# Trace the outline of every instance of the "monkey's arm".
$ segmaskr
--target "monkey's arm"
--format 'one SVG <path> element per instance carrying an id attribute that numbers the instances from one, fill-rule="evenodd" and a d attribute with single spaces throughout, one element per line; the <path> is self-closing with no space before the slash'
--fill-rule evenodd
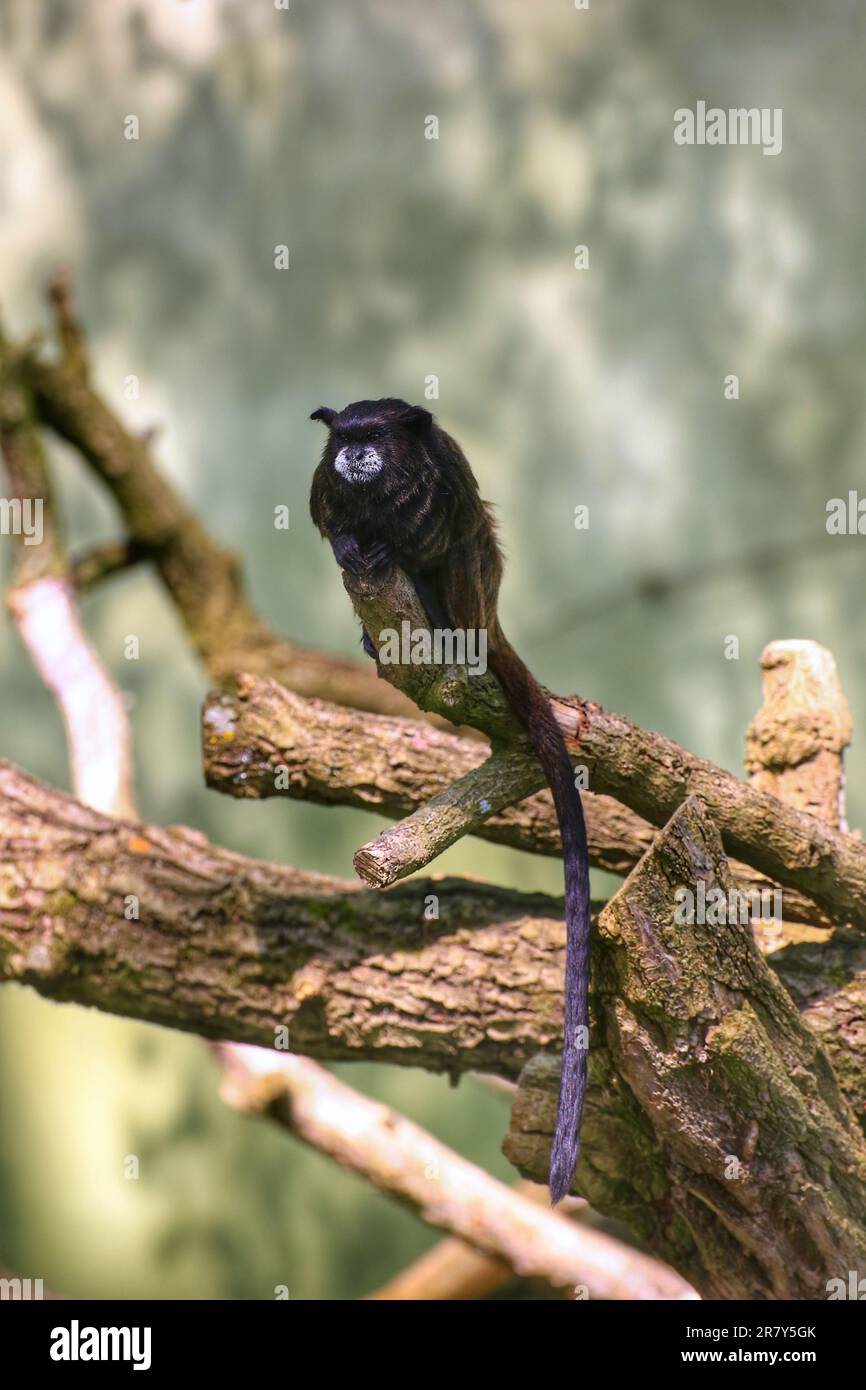
<path id="1" fill-rule="evenodd" d="M 335 558 L 340 568 L 356 576 L 380 572 L 392 564 L 394 559 L 393 549 L 387 541 L 381 540 L 363 546 L 359 541 L 352 518 L 342 509 L 335 506 L 326 479 L 326 475 L 320 465 L 314 473 L 310 496 L 310 511 L 312 519 L 319 532 L 330 544 Z"/>

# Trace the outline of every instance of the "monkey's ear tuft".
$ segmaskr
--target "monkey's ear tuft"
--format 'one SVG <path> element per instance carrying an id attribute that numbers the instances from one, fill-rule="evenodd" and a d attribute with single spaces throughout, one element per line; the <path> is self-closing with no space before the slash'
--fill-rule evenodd
<path id="1" fill-rule="evenodd" d="M 414 430 L 420 432 L 430 427 L 433 422 L 433 414 L 421 406 L 409 406 L 403 417 L 402 423 Z"/>
<path id="2" fill-rule="evenodd" d="M 330 427 L 338 412 L 328 407 L 322 407 L 319 408 L 310 415 L 310 420 L 322 420 L 330 429 Z"/>

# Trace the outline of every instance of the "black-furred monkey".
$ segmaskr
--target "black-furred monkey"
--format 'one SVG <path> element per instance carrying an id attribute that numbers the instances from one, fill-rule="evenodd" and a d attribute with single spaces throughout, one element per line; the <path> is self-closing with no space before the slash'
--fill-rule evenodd
<path id="1" fill-rule="evenodd" d="M 556 1126 L 550 1162 L 550 1190 L 555 1203 L 569 1191 L 579 1150 L 579 1134 L 587 1076 L 588 999 L 590 914 L 587 844 L 582 807 L 565 741 L 542 689 L 503 635 L 496 612 L 503 565 L 493 520 L 462 450 L 425 409 L 392 398 L 352 403 L 339 413 L 323 406 L 310 417 L 325 422 L 330 434 L 312 483 L 310 504 L 313 522 L 330 544 L 341 568 L 365 576 L 396 563 L 412 580 L 434 628 L 487 631 L 488 663 L 504 687 L 510 706 L 524 727 L 549 781 L 560 825 L 564 854 L 567 937 L 563 1060 Z M 364 634 L 365 650 L 376 655 L 368 633 Z"/>

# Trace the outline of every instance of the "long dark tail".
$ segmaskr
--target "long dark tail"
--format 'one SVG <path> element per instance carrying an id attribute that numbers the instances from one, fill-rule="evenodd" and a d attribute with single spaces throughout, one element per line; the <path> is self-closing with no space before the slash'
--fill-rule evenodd
<path id="1" fill-rule="evenodd" d="M 583 809 L 563 735 L 541 687 L 507 641 L 499 633 L 487 660 L 505 689 L 514 712 L 526 728 L 531 744 L 547 776 L 557 813 L 563 846 L 565 876 L 566 954 L 564 1040 L 557 1117 L 550 1162 L 549 1185 L 554 1205 L 570 1190 L 580 1147 L 580 1129 L 586 1088 L 589 1021 L 588 996 L 590 958 L 590 902 L 588 852 Z"/>

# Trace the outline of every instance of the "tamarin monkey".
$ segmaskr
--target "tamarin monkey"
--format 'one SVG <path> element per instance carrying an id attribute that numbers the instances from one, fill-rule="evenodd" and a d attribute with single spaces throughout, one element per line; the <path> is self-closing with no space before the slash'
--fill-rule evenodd
<path id="1" fill-rule="evenodd" d="M 503 562 L 490 509 L 480 497 L 477 482 L 462 450 L 425 409 L 392 398 L 352 403 L 340 412 L 322 406 L 310 418 L 324 422 L 330 434 L 313 478 L 310 502 L 312 519 L 343 569 L 358 576 L 372 576 L 396 564 L 411 578 L 433 628 L 487 630 L 488 663 L 503 686 L 511 709 L 525 729 L 550 785 L 558 817 L 564 852 L 567 937 L 563 1061 L 549 1181 L 554 1204 L 569 1191 L 579 1151 L 579 1136 L 587 1073 L 590 912 L 587 842 L 581 801 L 564 738 L 542 689 L 502 633 L 497 609 Z M 372 657 L 378 655 L 368 632 L 363 635 L 364 648 Z"/>

